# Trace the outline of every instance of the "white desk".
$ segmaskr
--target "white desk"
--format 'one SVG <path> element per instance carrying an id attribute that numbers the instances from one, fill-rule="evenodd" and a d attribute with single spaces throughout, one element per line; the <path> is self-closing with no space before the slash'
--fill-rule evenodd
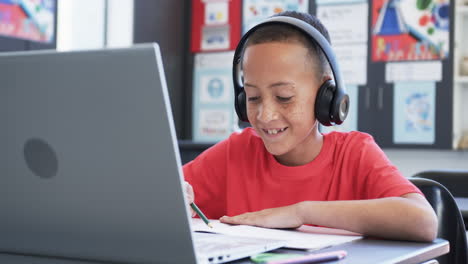
<path id="1" fill-rule="evenodd" d="M 327 264 L 331 263 L 362 264 L 388 263 L 411 264 L 421 263 L 445 254 L 449 252 L 449 244 L 446 240 L 438 239 L 432 243 L 422 243 L 399 241 L 395 241 L 371 239 L 362 239 L 320 250 L 315 252 L 325 252 L 337 250 L 346 250 L 348 253 L 347 257 L 339 261 L 326 262 Z M 247 260 L 233 262 L 237 264 L 254 263 Z M 291 250 L 285 250 L 281 249 L 277 251 L 291 252 Z"/>

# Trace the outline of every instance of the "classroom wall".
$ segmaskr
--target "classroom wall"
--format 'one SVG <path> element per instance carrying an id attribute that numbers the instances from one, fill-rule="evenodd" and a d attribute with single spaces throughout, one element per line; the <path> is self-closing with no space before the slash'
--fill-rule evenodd
<path id="1" fill-rule="evenodd" d="M 468 151 L 435 150 L 415 150 L 409 149 L 405 150 L 399 149 L 384 149 L 385 153 L 394 165 L 396 165 L 405 177 L 410 177 L 421 171 L 433 169 L 459 169 L 468 170 Z"/>
<path id="2" fill-rule="evenodd" d="M 104 4 L 104 0 L 83 0 L 79 1 L 59 1 L 58 33 L 57 46 L 60 50 L 102 47 L 106 38 L 104 38 Z M 402 172 L 407 177 L 413 175 L 422 170 L 443 168 L 468 169 L 468 151 L 452 151 L 405 149 L 383 149 L 389 158 Z M 109 46 L 130 45 L 133 40 L 133 0 L 108 0 L 108 7 L 110 11 L 107 15 L 107 41 Z M 143 13 L 145 8 L 148 9 L 148 16 L 152 13 L 162 13 L 162 9 L 169 16 L 168 10 L 177 10 L 181 13 L 187 12 L 189 5 L 182 5 L 168 0 L 157 3 L 150 1 L 148 3 L 140 2 L 137 13 Z M 179 121 L 175 123 L 181 136 L 181 130 L 189 131 L 191 123 L 191 116 L 189 111 L 183 110 L 186 105 L 186 100 L 173 99 L 173 108 L 180 109 L 175 111 Z M 468 86 L 460 91 L 461 110 L 461 125 L 464 129 L 468 129 L 468 113 L 468 104 L 464 103 L 468 100 Z M 139 41 L 155 39 L 155 35 L 143 36 L 144 23 L 156 23 L 156 16 L 143 21 L 139 20 L 139 27 L 142 31 L 136 33 Z M 180 80 L 185 76 L 180 76 L 178 81 L 173 75 L 173 79 L 179 90 L 174 96 L 179 96 L 187 84 Z M 175 71 L 174 67 L 181 67 L 180 72 L 185 72 L 183 60 L 175 60 L 173 67 L 168 67 L 168 71 Z M 172 40 L 165 40 L 169 42 L 180 40 L 188 41 L 188 36 L 182 38 L 178 35 Z M 188 43 L 179 43 L 177 49 L 183 49 L 187 47 Z M 120 9 L 113 7 L 115 1 L 119 2 Z M 183 29 L 183 25 L 179 23 L 178 28 Z M 184 30 L 177 30 L 178 34 Z"/>
<path id="3" fill-rule="evenodd" d="M 187 138 L 184 131 L 188 130 L 187 126 L 190 125 L 191 116 L 189 111 L 190 106 L 187 102 L 191 95 L 191 83 L 187 76 L 191 68 L 188 61 L 189 57 L 190 13 L 190 1 L 159 0 L 157 1 L 134 1 L 134 9 L 133 42 L 138 43 L 157 42 L 160 46 L 173 115 L 177 137 L 185 139 Z"/>

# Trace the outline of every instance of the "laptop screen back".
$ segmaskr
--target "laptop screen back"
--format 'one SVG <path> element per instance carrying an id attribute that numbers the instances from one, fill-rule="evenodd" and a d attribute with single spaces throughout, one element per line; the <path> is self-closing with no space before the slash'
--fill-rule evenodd
<path id="1" fill-rule="evenodd" d="M 137 262 L 194 263 L 195 259 L 181 181 L 182 177 L 179 156 L 160 52 L 157 44 L 147 44 L 130 48 L 58 53 L 53 51 L 0 54 L 0 212 L 1 251 L 110 261 Z"/>

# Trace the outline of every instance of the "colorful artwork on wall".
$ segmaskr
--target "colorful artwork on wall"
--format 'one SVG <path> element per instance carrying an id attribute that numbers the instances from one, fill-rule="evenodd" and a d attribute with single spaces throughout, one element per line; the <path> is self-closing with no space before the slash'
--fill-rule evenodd
<path id="1" fill-rule="evenodd" d="M 0 0 L 0 35 L 5 36 L 33 41 L 49 43 L 54 40 L 55 28 L 55 17 L 56 1 L 52 0 Z"/>
<path id="2" fill-rule="evenodd" d="M 450 10 L 450 4 L 449 0 L 372 0 L 372 61 L 376 62 L 381 61 L 403 61 L 426 60 L 439 60 L 448 58 L 449 50 Z"/>
<path id="3" fill-rule="evenodd" d="M 309 1 L 303 0 L 243 0 L 243 4 L 242 33 L 246 32 L 251 28 L 268 17 L 277 13 L 288 10 L 293 11 L 308 12 L 309 6 Z"/>

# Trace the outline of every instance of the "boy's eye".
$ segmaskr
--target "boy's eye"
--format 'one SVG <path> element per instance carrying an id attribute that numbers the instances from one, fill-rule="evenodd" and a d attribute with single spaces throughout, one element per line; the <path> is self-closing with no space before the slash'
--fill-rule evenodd
<path id="1" fill-rule="evenodd" d="M 294 96 L 286 97 L 285 97 L 277 96 L 277 99 L 282 102 L 287 102 Z"/>
<path id="2" fill-rule="evenodd" d="M 248 101 L 252 102 L 258 100 L 259 98 L 259 96 L 254 96 L 252 97 L 248 97 Z"/>

